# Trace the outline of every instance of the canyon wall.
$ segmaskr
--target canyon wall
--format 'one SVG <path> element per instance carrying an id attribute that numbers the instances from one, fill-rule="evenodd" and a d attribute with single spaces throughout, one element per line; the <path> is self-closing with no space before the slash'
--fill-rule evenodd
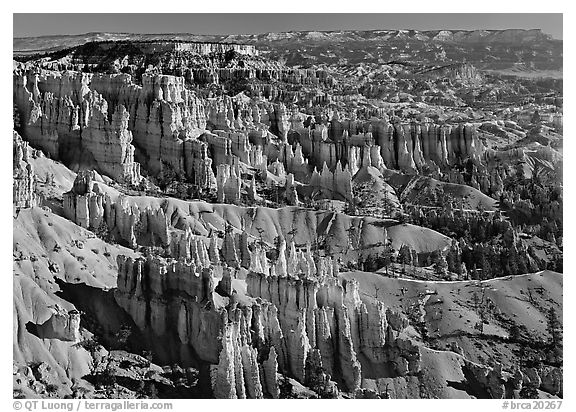
<path id="1" fill-rule="evenodd" d="M 120 106 L 110 113 L 108 109 L 108 102 L 98 93 L 88 88 L 89 75 L 81 73 L 67 72 L 62 73 L 41 71 L 40 73 L 14 73 L 14 100 L 20 114 L 21 132 L 26 140 L 35 147 L 43 150 L 54 159 L 60 159 L 72 165 L 90 164 L 101 172 L 128 184 L 138 184 L 140 180 L 140 165 L 134 161 L 134 148 L 131 144 L 132 135 L 128 128 L 128 114 L 125 108 Z"/>
<path id="2" fill-rule="evenodd" d="M 246 278 L 246 295 L 240 294 L 234 265 L 226 270 L 234 242 L 225 238 L 220 260 L 216 260 L 204 245 L 194 247 L 197 253 L 174 259 L 153 257 L 134 259 L 120 256 L 118 260 L 119 274 L 115 299 L 132 317 L 139 328 L 180 348 L 171 352 L 172 361 L 191 362 L 190 353 L 198 357 L 197 361 L 210 364 L 214 396 L 231 398 L 278 396 L 276 371 L 292 377 L 303 384 L 312 378 L 309 363 L 314 362 L 316 375 L 320 369 L 328 382 L 333 378 L 344 390 L 352 392 L 360 388 L 363 376 L 362 370 L 378 367 L 385 372 L 385 378 L 418 374 L 420 367 L 420 353 L 418 347 L 401 335 L 408 321 L 400 315 L 386 309 L 382 302 L 360 299 L 357 282 L 338 279 L 338 266 L 331 259 L 314 256 L 309 249 L 298 251 L 293 243 L 281 243 L 278 260 L 270 261 L 262 249 L 247 248 L 250 269 Z M 241 245 L 234 257 L 238 263 L 242 260 Z M 222 273 L 219 282 L 215 272 Z M 188 353 L 184 347 L 193 348 Z M 223 263 L 224 271 L 218 268 Z"/>
<path id="3" fill-rule="evenodd" d="M 14 98 L 21 117 L 21 130 L 27 141 L 69 164 L 90 165 L 100 172 L 133 184 L 140 182 L 140 165 L 135 158 L 146 164 L 146 172 L 152 176 L 166 175 L 167 170 L 189 179 L 198 186 L 216 189 L 218 165 L 238 163 L 261 169 L 279 160 L 287 172 L 293 174 L 296 182 L 308 184 L 315 168 L 325 174 L 324 163 L 333 174 L 348 169 L 352 177 L 363 166 L 369 150 L 371 166 L 399 170 L 405 173 L 445 173 L 450 167 L 471 160 L 479 171 L 475 185 L 484 190 L 492 186 L 482 173 L 483 147 L 472 124 L 454 126 L 429 123 L 391 123 L 385 120 L 371 121 L 350 120 L 340 121 L 337 116 L 325 124 L 310 124 L 305 116 L 279 103 L 264 103 L 241 97 L 202 98 L 186 87 L 185 79 L 179 76 L 142 74 L 142 86 L 136 85 L 129 74 L 92 74 L 76 72 L 61 73 L 42 70 L 38 72 L 16 71 L 14 75 Z"/>

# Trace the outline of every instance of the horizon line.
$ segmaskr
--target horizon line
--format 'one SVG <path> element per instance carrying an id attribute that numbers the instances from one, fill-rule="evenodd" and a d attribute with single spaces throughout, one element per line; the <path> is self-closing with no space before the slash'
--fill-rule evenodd
<path id="1" fill-rule="evenodd" d="M 204 33 L 184 32 L 180 31 L 176 32 L 154 32 L 144 33 L 132 32 L 110 31 L 93 31 L 67 34 L 63 33 L 13 37 L 13 39 L 39 38 L 46 37 L 72 36 L 76 36 L 105 33 L 105 34 L 144 35 L 185 35 L 208 36 L 223 36 L 246 35 L 255 35 L 273 33 L 287 33 L 310 32 L 328 33 L 331 32 L 352 32 L 397 31 L 432 32 L 438 31 L 467 32 L 481 31 L 494 32 L 511 30 L 526 31 L 532 31 L 537 30 L 549 36 L 555 40 L 563 40 L 555 38 L 552 34 L 544 32 L 544 29 L 536 27 L 532 28 L 521 28 L 509 27 L 501 29 L 486 29 L 482 28 L 472 29 L 451 29 L 447 28 L 437 29 L 415 29 L 411 28 L 397 29 L 387 29 L 383 28 L 375 29 L 326 29 L 318 30 L 310 29 L 294 30 L 272 31 L 234 33 L 210 34 Z"/>

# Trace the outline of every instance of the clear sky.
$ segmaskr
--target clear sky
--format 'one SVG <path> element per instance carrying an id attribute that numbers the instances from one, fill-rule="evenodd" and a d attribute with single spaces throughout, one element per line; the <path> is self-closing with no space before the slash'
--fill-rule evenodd
<path id="1" fill-rule="evenodd" d="M 562 39 L 562 14 L 542 13 L 523 14 L 453 13 L 351 14 L 347 13 L 325 14 L 285 14 L 281 13 L 269 14 L 252 13 L 240 14 L 164 14 L 160 13 L 140 14 L 71 14 L 55 13 L 53 14 L 14 14 L 14 37 L 23 37 L 64 34 L 79 34 L 91 32 L 164 33 L 224 34 L 256 33 L 307 30 L 361 30 L 384 29 L 414 29 L 418 30 L 457 29 L 471 30 L 475 29 L 538 28 L 558 39 Z"/>

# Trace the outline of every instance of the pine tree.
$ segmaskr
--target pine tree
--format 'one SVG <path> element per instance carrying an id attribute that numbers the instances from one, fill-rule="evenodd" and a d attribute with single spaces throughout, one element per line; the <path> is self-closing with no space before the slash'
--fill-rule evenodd
<path id="1" fill-rule="evenodd" d="M 409 246 L 405 244 L 404 244 L 400 247 L 398 257 L 400 263 L 402 263 L 403 267 L 403 272 L 405 275 L 406 269 L 405 271 L 406 265 L 406 264 L 411 265 L 413 264 L 413 257 Z"/>
<path id="2" fill-rule="evenodd" d="M 547 315 L 547 331 L 550 336 L 549 342 L 552 352 L 555 361 L 561 361 L 562 357 L 563 347 L 563 329 L 561 321 L 560 321 L 557 313 L 555 307 L 551 306 L 548 310 Z"/>
<path id="3" fill-rule="evenodd" d="M 551 337 L 551 343 L 554 344 L 558 343 L 562 338 L 562 326 L 560 322 L 555 308 L 552 306 L 548 309 L 547 316 L 547 331 Z"/>
<path id="4" fill-rule="evenodd" d="M 446 277 L 448 273 L 448 264 L 446 258 L 442 252 L 440 252 L 437 257 L 434 263 L 434 270 L 436 274 L 442 277 Z"/>

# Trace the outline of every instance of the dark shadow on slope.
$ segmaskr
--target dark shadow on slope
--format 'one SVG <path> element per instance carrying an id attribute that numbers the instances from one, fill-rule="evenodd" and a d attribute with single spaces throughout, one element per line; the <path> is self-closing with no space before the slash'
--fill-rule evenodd
<path id="1" fill-rule="evenodd" d="M 204 391 L 199 379 L 193 378 L 193 382 L 189 382 L 186 376 L 174 376 L 170 372 L 160 373 L 161 379 L 155 378 L 155 372 L 148 372 L 142 377 L 135 375 L 131 376 L 127 376 L 132 370 L 132 365 L 127 364 L 125 368 L 128 372 L 128 374 L 120 368 L 114 371 L 107 370 L 107 372 L 87 375 L 82 377 L 96 387 L 110 388 L 118 385 L 136 393 L 136 397 L 148 398 L 171 399 L 203 399 L 212 398 L 211 393 Z"/>
<path id="2" fill-rule="evenodd" d="M 56 295 L 74 304 L 82 313 L 80 326 L 96 335 L 107 348 L 117 349 L 120 343 L 118 339 L 123 330 L 128 330 L 131 332 L 124 343 L 125 345 L 124 349 L 131 351 L 141 351 L 146 349 L 143 343 L 138 329 L 131 318 L 116 302 L 113 295 L 113 290 L 108 291 L 86 285 L 82 283 L 68 283 L 56 278 L 56 282 L 61 290 Z"/>
<path id="3" fill-rule="evenodd" d="M 462 366 L 462 371 L 464 375 L 465 380 L 457 382 L 457 381 L 447 381 L 447 386 L 459 390 L 464 391 L 468 394 L 478 399 L 491 399 L 492 397 L 480 382 L 479 383 L 473 374 L 466 366 Z"/>
<path id="4" fill-rule="evenodd" d="M 121 349 L 129 352 L 141 354 L 145 352 L 151 353 L 153 362 L 160 365 L 168 365 L 177 364 L 182 367 L 193 367 L 199 371 L 199 381 L 198 390 L 203 393 L 212 394 L 210 383 L 210 365 L 200 359 L 192 346 L 180 343 L 175 331 L 173 336 L 165 336 L 159 337 L 153 334 L 151 330 L 140 330 L 129 315 L 116 301 L 114 297 L 115 289 L 105 290 L 83 284 L 68 283 L 58 279 L 56 281 L 61 290 L 56 295 L 72 303 L 82 312 L 81 321 L 81 326 L 94 334 L 107 349 Z"/>
<path id="5" fill-rule="evenodd" d="M 37 324 L 31 321 L 30 321 L 26 323 L 26 330 L 31 334 L 37 337 L 39 337 L 38 331 Z"/>

